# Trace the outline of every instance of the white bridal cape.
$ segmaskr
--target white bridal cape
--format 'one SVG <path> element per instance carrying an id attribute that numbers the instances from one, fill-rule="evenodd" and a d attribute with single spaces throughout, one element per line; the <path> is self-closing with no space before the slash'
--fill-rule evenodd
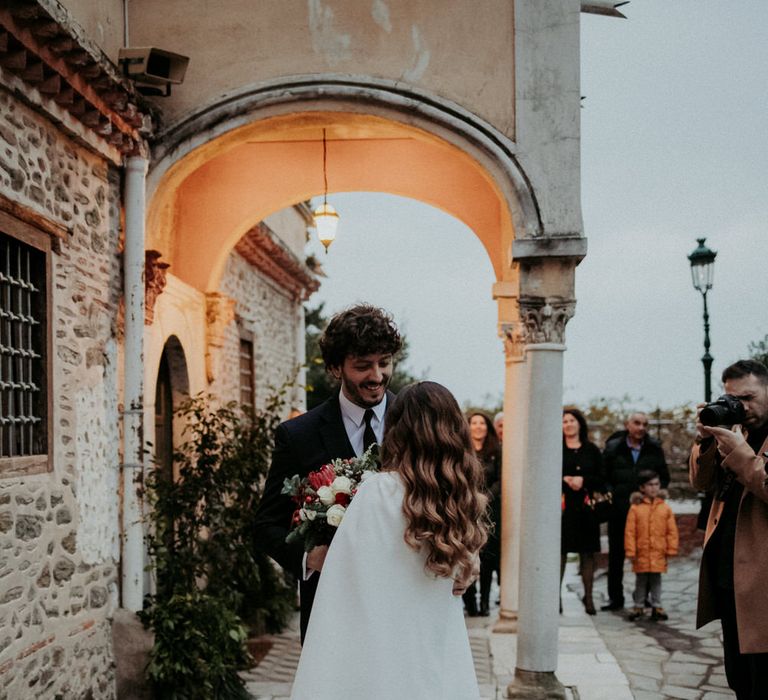
<path id="1" fill-rule="evenodd" d="M 403 539 L 406 523 L 402 510 L 404 487 L 396 472 L 373 473 L 359 488 L 334 538 L 323 567 L 291 696 L 292 700 L 477 700 L 479 693 L 460 597 L 452 595 L 452 580 L 433 576 L 424 570 L 425 555 L 410 548 Z"/>

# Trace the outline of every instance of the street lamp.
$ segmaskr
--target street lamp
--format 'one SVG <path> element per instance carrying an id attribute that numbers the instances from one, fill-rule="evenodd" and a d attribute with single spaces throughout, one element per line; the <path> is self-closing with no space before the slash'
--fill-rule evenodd
<path id="1" fill-rule="evenodd" d="M 705 391 L 705 402 L 711 402 L 711 367 L 713 359 L 709 352 L 710 345 L 709 332 L 709 318 L 707 304 L 707 294 L 713 285 L 714 263 L 717 253 L 704 246 L 706 238 L 700 238 L 696 249 L 688 256 L 691 266 L 692 280 L 694 288 L 702 294 L 704 309 L 703 317 L 704 321 L 704 354 L 702 358 L 704 369 Z"/>

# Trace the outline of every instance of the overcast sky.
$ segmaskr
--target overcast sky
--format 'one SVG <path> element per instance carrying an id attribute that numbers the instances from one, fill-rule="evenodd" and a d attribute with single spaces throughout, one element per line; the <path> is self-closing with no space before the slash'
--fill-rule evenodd
<path id="1" fill-rule="evenodd" d="M 596 397 L 629 397 L 641 407 L 671 407 L 703 398 L 703 332 L 701 295 L 692 288 L 687 256 L 702 236 L 717 254 L 714 289 L 709 293 L 713 365 L 713 393 L 719 394 L 719 374 L 728 363 L 747 355 L 748 344 L 768 334 L 768 0 L 744 0 L 734 3 L 711 0 L 636 0 L 623 8 L 627 21 L 582 14 L 582 206 L 589 251 L 576 273 L 577 313 L 566 328 L 565 401 L 583 405 Z M 492 268 L 480 243 L 462 223 L 421 203 L 380 194 L 358 193 L 331 197 L 343 219 L 329 256 L 320 253 L 328 276 L 313 302 L 324 301 L 329 312 L 363 299 L 390 309 L 411 343 L 410 369 L 449 386 L 461 403 L 493 403 L 503 391 L 503 350 L 496 333 L 496 305 L 491 298 Z"/>

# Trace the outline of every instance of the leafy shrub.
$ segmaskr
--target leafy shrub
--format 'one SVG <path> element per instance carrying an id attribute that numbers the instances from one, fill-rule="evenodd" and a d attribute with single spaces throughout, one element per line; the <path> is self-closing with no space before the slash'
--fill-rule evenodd
<path id="1" fill-rule="evenodd" d="M 152 628 L 156 636 L 148 671 L 162 698 L 201 699 L 247 697 L 237 671 L 246 665 L 248 658 L 244 645 L 246 624 L 257 633 L 281 631 L 294 607 L 295 593 L 269 558 L 255 550 L 253 520 L 271 457 L 274 431 L 278 425 L 286 387 L 268 399 L 266 407 L 256 412 L 238 409 L 234 403 L 215 409 L 212 396 L 199 395 L 185 402 L 175 414 L 185 423 L 185 440 L 174 455 L 175 478 L 157 467 L 149 473 L 145 485 L 150 507 L 148 545 L 157 593 L 147 597 L 141 616 L 145 625 Z"/>

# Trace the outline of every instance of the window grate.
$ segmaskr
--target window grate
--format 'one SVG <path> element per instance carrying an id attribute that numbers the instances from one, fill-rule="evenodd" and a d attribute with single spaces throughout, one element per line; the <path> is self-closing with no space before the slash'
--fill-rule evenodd
<path id="1" fill-rule="evenodd" d="M 0 457 L 29 456 L 43 454 L 47 451 L 47 434 L 44 382 L 45 298 L 45 253 L 4 234 L 0 234 Z"/>
<path id="2" fill-rule="evenodd" d="M 254 352 L 253 343 L 249 340 L 241 338 L 240 341 L 239 363 L 240 369 L 240 402 L 242 406 L 246 406 L 253 409 L 255 396 L 254 387 L 254 374 L 253 370 L 254 360 Z"/>

